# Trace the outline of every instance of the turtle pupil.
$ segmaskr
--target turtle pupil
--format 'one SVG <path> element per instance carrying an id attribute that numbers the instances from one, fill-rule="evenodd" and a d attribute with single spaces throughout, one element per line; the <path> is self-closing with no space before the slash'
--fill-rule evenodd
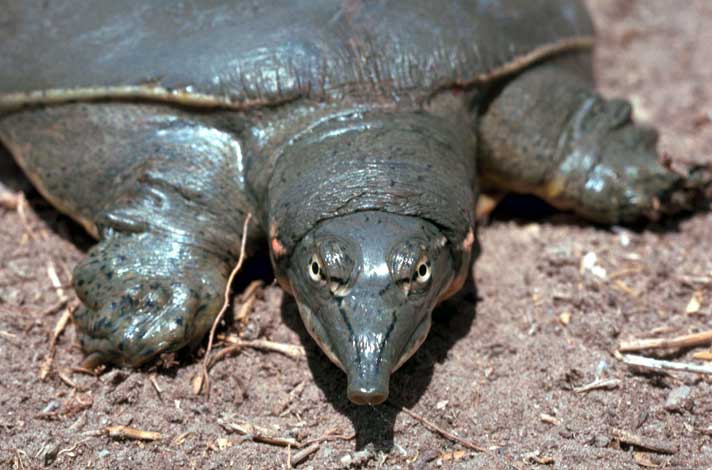
<path id="1" fill-rule="evenodd" d="M 424 265 L 426 264 L 421 264 L 418 270 L 418 274 L 422 277 L 424 277 L 427 273 L 427 267 Z"/>
<path id="2" fill-rule="evenodd" d="M 312 273 L 315 275 L 319 274 L 319 266 L 317 262 L 315 260 L 313 263 L 312 261 L 311 267 Z"/>

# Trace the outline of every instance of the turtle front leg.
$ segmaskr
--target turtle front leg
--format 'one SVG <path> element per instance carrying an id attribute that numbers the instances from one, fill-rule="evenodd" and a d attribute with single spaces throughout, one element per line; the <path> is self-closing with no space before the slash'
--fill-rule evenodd
<path id="1" fill-rule="evenodd" d="M 183 243 L 172 235 L 149 233 L 132 234 L 113 233 L 92 249 L 87 256 L 76 268 L 74 274 L 74 286 L 84 305 L 76 313 L 74 318 L 81 332 L 81 345 L 89 355 L 88 362 L 108 362 L 136 367 L 162 353 L 174 351 L 201 340 L 210 327 L 221 307 L 230 267 L 226 260 L 202 248 Z"/>
<path id="2" fill-rule="evenodd" d="M 240 144 L 225 134 L 184 119 L 136 136 L 133 140 L 134 163 L 115 186 L 107 185 L 104 207 L 97 208 L 92 220 L 98 228 L 100 241 L 74 271 L 74 286 L 84 305 L 74 316 L 81 335 L 81 343 L 91 362 L 112 362 L 122 365 L 137 366 L 164 352 L 170 352 L 198 343 L 209 329 L 221 308 L 230 272 L 241 254 L 243 236 L 248 253 L 259 235 L 258 222 L 253 222 L 244 235 L 245 219 L 257 209 L 254 200 L 241 182 L 241 159 L 235 158 L 234 149 Z"/>
<path id="3" fill-rule="evenodd" d="M 656 151 L 657 135 L 656 130 L 632 123 L 630 103 L 621 99 L 605 100 L 593 91 L 591 82 L 582 68 L 563 62 L 537 66 L 512 80 L 489 102 L 479 119 L 479 167 L 484 186 L 538 195 L 557 208 L 571 210 L 588 219 L 605 224 L 628 223 L 644 218 L 656 219 L 659 215 L 692 208 L 711 179 L 709 174 L 700 169 L 688 178 L 671 170 L 661 162 Z"/>

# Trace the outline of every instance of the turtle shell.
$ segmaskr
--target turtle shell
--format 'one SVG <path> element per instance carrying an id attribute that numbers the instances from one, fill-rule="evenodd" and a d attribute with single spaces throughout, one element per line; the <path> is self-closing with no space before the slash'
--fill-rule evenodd
<path id="1" fill-rule="evenodd" d="M 376 1 L 348 0 L 197 0 L 115 1 L 92 2 L 90 6 L 79 0 L 3 0 L 0 10 L 0 107 L 96 98 L 144 98 L 177 102 L 186 105 L 246 108 L 300 98 L 320 99 L 363 98 L 366 102 L 373 99 L 426 98 L 439 89 L 491 81 L 553 53 L 567 49 L 591 47 L 593 28 L 581 2 L 569 0 L 406 0 Z"/>

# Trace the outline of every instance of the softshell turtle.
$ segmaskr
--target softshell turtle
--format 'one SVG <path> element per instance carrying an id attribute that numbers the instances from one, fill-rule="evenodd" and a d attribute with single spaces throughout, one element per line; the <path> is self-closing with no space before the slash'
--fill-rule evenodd
<path id="1" fill-rule="evenodd" d="M 0 139 L 42 194 L 58 208 L 82 224 L 99 241 L 75 270 L 73 284 L 84 306 L 74 315 L 83 347 L 91 359 L 136 367 L 162 353 L 199 343 L 219 312 L 229 273 L 239 256 L 245 218 L 255 216 L 247 232 L 247 252 L 266 239 L 278 283 L 296 298 L 305 327 L 323 350 L 348 376 L 348 397 L 356 404 L 379 404 L 387 398 L 390 374 L 412 355 L 428 334 L 433 307 L 460 289 L 471 268 L 478 189 L 530 193 L 600 224 L 625 223 L 684 208 L 698 191 L 691 180 L 657 163 L 655 130 L 633 124 L 628 102 L 604 99 L 594 92 L 591 68 L 592 24 L 581 2 L 570 0 L 421 0 L 361 1 L 309 0 L 99 1 L 88 5 L 77 0 L 2 0 L 0 18 Z"/>

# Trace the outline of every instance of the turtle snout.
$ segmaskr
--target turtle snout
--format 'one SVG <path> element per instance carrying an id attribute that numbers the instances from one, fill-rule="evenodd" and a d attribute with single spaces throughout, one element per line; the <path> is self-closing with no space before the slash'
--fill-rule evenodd
<path id="1" fill-rule="evenodd" d="M 389 384 L 392 367 L 390 355 L 383 349 L 383 345 L 379 338 L 368 335 L 356 338 L 354 354 L 347 363 L 346 370 L 348 379 L 347 390 L 347 395 L 350 401 L 358 405 L 377 405 L 383 403 L 389 396 Z"/>
<path id="2" fill-rule="evenodd" d="M 353 379 L 349 376 L 347 390 L 347 395 L 350 401 L 357 405 L 378 405 L 382 403 L 388 398 L 389 390 L 389 379 L 390 373 L 384 375 L 380 373 L 381 377 L 358 377 Z"/>

